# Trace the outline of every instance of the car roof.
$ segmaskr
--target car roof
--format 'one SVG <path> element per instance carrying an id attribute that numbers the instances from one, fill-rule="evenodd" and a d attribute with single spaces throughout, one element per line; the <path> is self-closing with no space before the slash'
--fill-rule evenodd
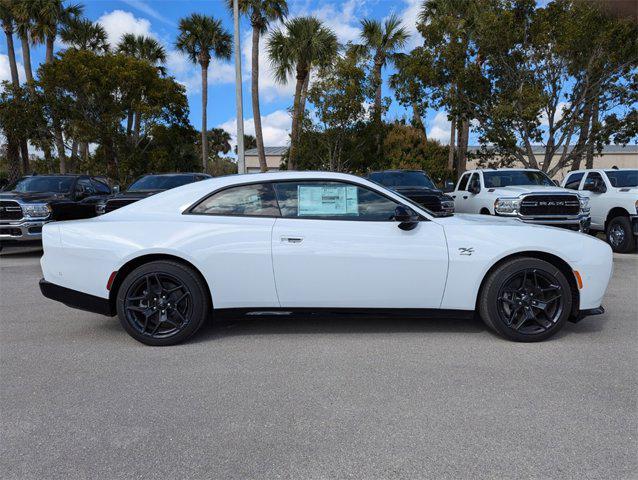
<path id="1" fill-rule="evenodd" d="M 610 168 L 603 168 L 581 169 L 568 172 L 567 175 L 575 173 L 597 172 L 604 171 L 606 172 L 611 171 L 634 171 L 638 169 L 638 168 L 614 168 L 608 167 Z"/>
<path id="2" fill-rule="evenodd" d="M 387 170 L 375 171 L 369 172 L 369 174 L 380 173 L 402 173 L 411 172 L 424 173 L 428 173 L 424 170 L 412 169 L 389 169 Z"/>
<path id="3" fill-rule="evenodd" d="M 188 176 L 199 175 L 212 178 L 212 176 L 211 175 L 199 172 L 168 172 L 166 173 L 148 173 L 141 175 L 141 177 L 150 176 Z"/>

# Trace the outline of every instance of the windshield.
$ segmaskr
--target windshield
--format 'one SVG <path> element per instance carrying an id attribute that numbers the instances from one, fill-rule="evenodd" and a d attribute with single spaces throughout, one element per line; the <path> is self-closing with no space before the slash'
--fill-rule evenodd
<path id="1" fill-rule="evenodd" d="M 484 183 L 486 188 L 494 188 L 512 186 L 532 185 L 547 186 L 555 186 L 554 182 L 545 174 L 541 171 L 527 170 L 505 170 L 501 171 L 483 171 Z"/>
<path id="2" fill-rule="evenodd" d="M 130 185 L 128 191 L 132 192 L 136 191 L 157 190 L 167 190 L 193 182 L 193 175 L 148 175 L 140 178 Z"/>
<path id="3" fill-rule="evenodd" d="M 605 170 L 606 173 L 612 186 L 617 188 L 638 187 L 638 170 Z"/>
<path id="4" fill-rule="evenodd" d="M 13 191 L 27 193 L 42 193 L 46 192 L 63 193 L 69 192 L 75 178 L 66 176 L 34 176 L 32 177 L 25 177 L 19 180 L 5 189 L 7 191 Z"/>
<path id="5" fill-rule="evenodd" d="M 435 185 L 425 172 L 411 171 L 405 172 L 377 172 L 369 174 L 369 178 L 373 181 L 388 187 L 424 187 L 432 189 L 436 189 Z"/>

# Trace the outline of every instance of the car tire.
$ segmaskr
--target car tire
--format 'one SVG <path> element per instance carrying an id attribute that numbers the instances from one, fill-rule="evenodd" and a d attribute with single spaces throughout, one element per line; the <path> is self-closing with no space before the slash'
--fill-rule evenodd
<path id="1" fill-rule="evenodd" d="M 189 267 L 178 262 L 170 261 L 153 261 L 138 267 L 126 276 L 118 290 L 116 303 L 119 320 L 125 330 L 135 339 L 145 344 L 155 346 L 164 346 L 173 345 L 184 341 L 196 333 L 210 314 L 210 304 L 207 286 L 199 274 Z"/>
<path id="2" fill-rule="evenodd" d="M 619 253 L 630 253 L 635 249 L 636 243 L 635 238 L 632 231 L 632 227 L 628 217 L 622 216 L 617 216 L 610 220 L 608 223 L 606 231 L 606 238 L 613 251 Z"/>
<path id="3" fill-rule="evenodd" d="M 572 291 L 569 281 L 559 269 L 547 261 L 529 257 L 520 257 L 506 261 L 489 274 L 481 290 L 479 298 L 479 313 L 486 325 L 500 335 L 513 341 L 530 342 L 545 340 L 558 332 L 569 318 L 572 307 Z"/>

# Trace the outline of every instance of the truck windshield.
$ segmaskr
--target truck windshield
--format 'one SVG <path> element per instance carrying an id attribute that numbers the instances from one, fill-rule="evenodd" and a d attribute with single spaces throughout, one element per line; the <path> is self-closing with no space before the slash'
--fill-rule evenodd
<path id="1" fill-rule="evenodd" d="M 638 187 L 638 170 L 606 170 L 605 172 L 607 175 L 612 186 L 617 188 Z"/>
<path id="2" fill-rule="evenodd" d="M 369 175 L 370 180 L 391 188 L 394 187 L 422 187 L 436 189 L 435 185 L 425 172 L 413 171 L 407 171 L 405 172 L 374 172 Z"/>
<path id="3" fill-rule="evenodd" d="M 25 177 L 20 179 L 12 185 L 8 186 L 5 190 L 27 193 L 43 193 L 47 192 L 58 193 L 65 193 L 69 192 L 74 181 L 74 177 L 62 176 L 34 176 L 32 177 Z"/>
<path id="4" fill-rule="evenodd" d="M 494 188 L 512 186 L 537 185 L 540 186 L 556 186 L 547 175 L 540 171 L 516 170 L 503 170 L 501 171 L 484 171 L 483 173 L 485 186 L 487 188 Z"/>
<path id="5" fill-rule="evenodd" d="M 167 190 L 193 182 L 193 175 L 147 175 L 138 179 L 130 185 L 127 191 L 133 192 L 138 191 Z"/>

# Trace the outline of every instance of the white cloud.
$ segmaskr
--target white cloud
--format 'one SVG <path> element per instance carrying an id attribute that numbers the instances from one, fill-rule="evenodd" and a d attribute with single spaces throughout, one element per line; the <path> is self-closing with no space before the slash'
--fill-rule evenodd
<path id="1" fill-rule="evenodd" d="M 289 136 L 291 125 L 291 118 L 288 111 L 280 109 L 262 117 L 262 128 L 265 146 L 283 146 L 289 144 Z M 233 118 L 217 126 L 217 128 L 222 128 L 230 133 L 232 138 L 231 142 L 233 149 L 236 144 L 236 138 L 237 124 L 236 119 Z M 254 122 L 254 118 L 244 119 L 244 129 L 246 134 L 255 135 Z"/>
<path id="2" fill-rule="evenodd" d="M 423 39 L 417 29 L 416 26 L 419 14 L 423 4 L 422 0 L 404 0 L 405 6 L 404 10 L 399 15 L 404 25 L 410 34 L 410 37 L 406 45 L 406 51 L 409 51 L 422 44 Z"/>
<path id="3" fill-rule="evenodd" d="M 556 110 L 554 117 L 554 122 L 558 122 L 562 118 L 564 114 L 570 107 L 570 102 L 558 102 Z M 543 112 L 540 117 L 540 121 L 541 125 L 545 126 L 549 126 L 548 116 L 547 116 L 546 112 Z"/>
<path id="4" fill-rule="evenodd" d="M 185 86 L 188 94 L 201 93 L 201 68 L 198 64 L 194 64 L 183 54 L 179 51 L 175 50 L 168 50 L 166 65 L 170 74 L 174 75 L 177 81 Z M 212 59 L 208 71 L 208 85 L 228 83 L 234 83 L 235 76 L 233 63 L 223 62 L 216 59 Z"/>
<path id="5" fill-rule="evenodd" d="M 8 55 L 4 54 L 0 54 L 0 81 L 11 81 L 11 75 L 10 64 Z M 16 62 L 17 66 L 19 80 L 22 82 L 24 81 L 24 70 L 23 66 L 20 62 Z"/>
<path id="6" fill-rule="evenodd" d="M 147 19 L 135 17 L 132 13 L 121 10 L 116 10 L 103 14 L 96 22 L 101 24 L 106 31 L 108 36 L 108 40 L 111 46 L 117 45 L 123 35 L 127 33 L 131 33 L 138 35 L 150 36 L 157 39 L 157 37 L 151 30 L 151 22 Z"/>
<path id="7" fill-rule="evenodd" d="M 157 10 L 152 7 L 145 2 L 141 0 L 121 0 L 126 4 L 140 11 L 153 18 L 169 25 L 175 25 L 175 23 L 163 15 Z"/>
<path id="8" fill-rule="evenodd" d="M 430 124 L 430 129 L 428 132 L 428 138 L 433 140 L 437 140 L 443 144 L 449 145 L 450 140 L 451 126 L 451 122 L 447 118 L 447 113 L 442 111 L 437 112 L 434 118 Z"/>

